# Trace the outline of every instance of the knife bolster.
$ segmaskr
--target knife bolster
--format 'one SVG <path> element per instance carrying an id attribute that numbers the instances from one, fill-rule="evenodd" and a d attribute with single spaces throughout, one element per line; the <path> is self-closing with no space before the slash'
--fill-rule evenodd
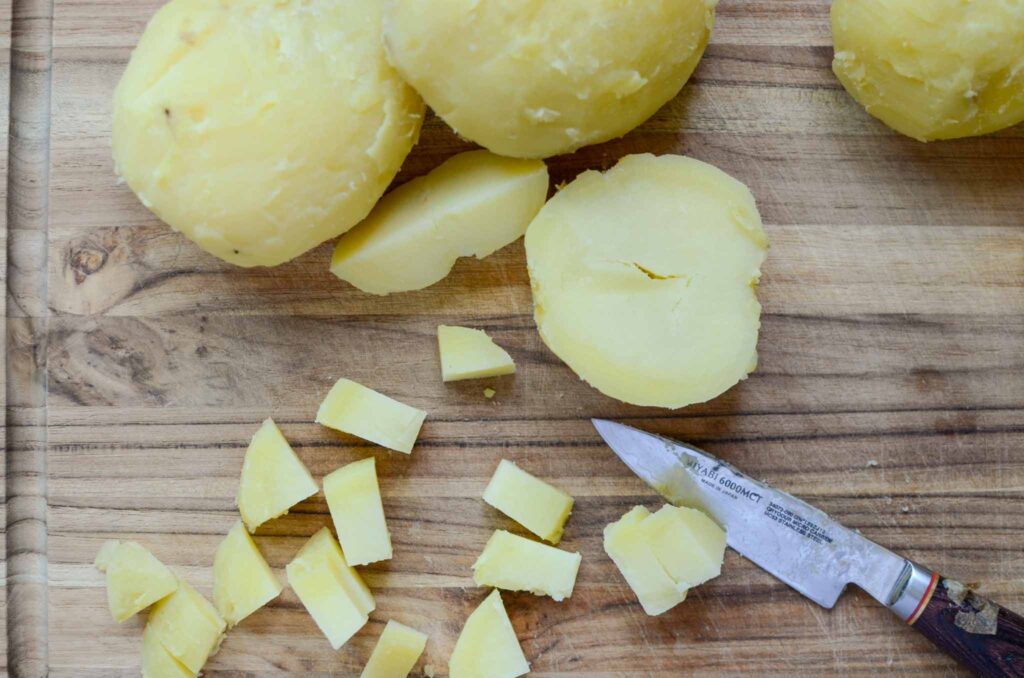
<path id="1" fill-rule="evenodd" d="M 909 624 L 914 624 L 927 605 L 935 591 L 939 578 L 938 574 L 911 561 L 907 561 L 907 566 L 894 591 L 893 598 L 888 604 L 888 608 Z"/>

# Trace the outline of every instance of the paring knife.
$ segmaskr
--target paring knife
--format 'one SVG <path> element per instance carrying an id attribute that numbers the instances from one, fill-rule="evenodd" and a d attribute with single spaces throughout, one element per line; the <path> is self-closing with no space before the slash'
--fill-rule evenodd
<path id="1" fill-rule="evenodd" d="M 610 421 L 594 419 L 593 423 L 604 440 L 628 467 L 672 504 L 701 509 L 726 529 L 728 546 L 823 607 L 832 609 L 847 586 L 854 583 L 979 676 L 1024 676 L 1024 618 L 974 593 L 957 581 L 946 579 L 842 526 L 823 512 L 790 495 L 752 479 L 725 462 L 697 448 Z"/>

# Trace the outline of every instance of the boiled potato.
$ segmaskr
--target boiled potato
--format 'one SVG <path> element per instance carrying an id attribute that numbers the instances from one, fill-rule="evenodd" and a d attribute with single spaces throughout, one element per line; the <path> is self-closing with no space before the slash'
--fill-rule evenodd
<path id="1" fill-rule="evenodd" d="M 706 163 L 680 156 L 628 155 L 607 173 L 587 171 L 549 201 L 527 230 L 526 247 L 538 328 L 545 343 L 582 378 L 605 394 L 629 403 L 676 408 L 710 399 L 730 388 L 755 368 L 760 309 L 755 290 L 768 243 L 753 198 L 745 185 Z"/>
<path id="2" fill-rule="evenodd" d="M 541 159 L 620 136 L 640 124 L 678 93 L 695 68 L 710 37 L 716 0 L 437 0 L 392 0 L 385 11 L 384 40 L 391 61 L 427 102 L 458 133 L 504 156 Z"/>
<path id="3" fill-rule="evenodd" d="M 485 151 L 470 151 L 450 158 L 425 176 L 414 179 L 393 191 L 380 202 L 367 219 L 340 239 L 334 253 L 331 269 L 334 274 L 366 292 L 381 294 L 421 289 L 436 283 L 448 274 L 459 257 L 474 256 L 481 259 L 521 237 L 547 197 L 549 180 L 546 165 L 541 161 L 504 158 Z"/>
<path id="4" fill-rule="evenodd" d="M 118 172 L 148 208 L 208 252 L 240 266 L 278 265 L 349 229 L 365 217 L 391 181 L 417 137 L 424 110 L 422 102 L 386 62 L 380 40 L 380 3 L 321 0 L 236 1 L 172 0 L 153 16 L 114 94 L 113 149 Z"/>
<path id="5" fill-rule="evenodd" d="M 897 131 L 922 141 L 957 138 L 989 133 L 1024 121 L 1024 3 L 1001 0 L 933 0 L 923 3 L 918 0 L 834 0 L 831 15 L 835 54 L 832 68 L 848 92 L 872 115 Z"/>

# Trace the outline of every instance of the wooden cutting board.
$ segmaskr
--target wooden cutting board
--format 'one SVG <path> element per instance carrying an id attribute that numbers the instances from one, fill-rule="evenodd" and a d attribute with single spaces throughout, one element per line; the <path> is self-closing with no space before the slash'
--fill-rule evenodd
<path id="1" fill-rule="evenodd" d="M 636 504 L 659 502 L 600 442 L 587 418 L 610 417 L 699 444 L 769 482 L 798 494 L 883 544 L 967 582 L 1008 606 L 1024 611 L 1024 128 L 983 138 L 925 145 L 897 136 L 866 115 L 832 77 L 826 1 L 722 0 L 712 45 L 684 93 L 626 138 L 550 161 L 556 183 L 634 152 L 683 153 L 713 163 L 751 186 L 773 243 L 760 294 L 765 309 L 760 368 L 751 378 L 714 402 L 677 412 L 622 406 L 585 386 L 543 346 L 535 331 L 521 243 L 481 262 L 462 261 L 448 279 L 426 291 L 377 299 L 357 292 L 328 274 L 329 245 L 277 269 L 240 270 L 220 263 L 162 225 L 115 181 L 109 149 L 111 91 L 158 0 L 13 0 L 12 134 L 7 225 L 6 386 L 6 661 L 13 676 L 137 676 L 142 620 L 113 624 L 93 558 L 105 538 L 137 539 L 208 594 L 214 549 L 237 516 L 232 502 L 245 445 L 261 420 L 273 415 L 316 477 L 354 459 L 376 455 L 396 556 L 363 571 L 379 602 L 370 624 L 339 652 L 333 652 L 290 590 L 235 629 L 208 666 L 208 675 L 357 675 L 388 618 L 430 632 L 425 660 L 442 674 L 463 620 L 486 593 L 472 584 L 470 566 L 494 528 L 518 529 L 479 499 L 497 460 L 507 458 L 569 490 L 578 499 L 562 545 L 584 553 L 576 594 L 563 604 L 519 593 L 504 598 L 535 675 L 621 676 L 754 673 L 815 676 L 896 671 L 904 675 L 953 674 L 954 665 L 860 592 L 849 592 L 832 612 L 818 608 L 731 552 L 721 576 L 661 618 L 647 618 L 601 548 L 602 527 Z M 345 375 L 431 413 L 413 457 L 389 453 L 312 424 L 317 405 L 335 379 Z M 434 332 L 440 322 L 485 328 L 520 365 L 516 377 L 448 385 L 440 382 Z M 273 567 L 281 569 L 307 537 L 329 520 L 319 496 L 260 530 L 257 540 Z M 398 181 L 423 173 L 467 145 L 432 118 Z M 5 28 L 11 0 L 0 0 Z"/>

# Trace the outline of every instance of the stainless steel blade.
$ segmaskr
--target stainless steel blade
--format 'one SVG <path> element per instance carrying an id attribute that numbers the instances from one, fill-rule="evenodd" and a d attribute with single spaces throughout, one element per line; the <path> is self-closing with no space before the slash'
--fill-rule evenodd
<path id="1" fill-rule="evenodd" d="M 697 448 L 613 422 L 594 419 L 593 423 L 610 448 L 643 480 L 671 503 L 701 509 L 726 529 L 728 545 L 764 569 L 823 607 L 832 608 L 848 584 L 855 584 L 887 607 L 895 601 L 911 571 L 910 562 L 836 522 L 823 512 L 792 496 L 752 479 L 725 462 Z"/>

